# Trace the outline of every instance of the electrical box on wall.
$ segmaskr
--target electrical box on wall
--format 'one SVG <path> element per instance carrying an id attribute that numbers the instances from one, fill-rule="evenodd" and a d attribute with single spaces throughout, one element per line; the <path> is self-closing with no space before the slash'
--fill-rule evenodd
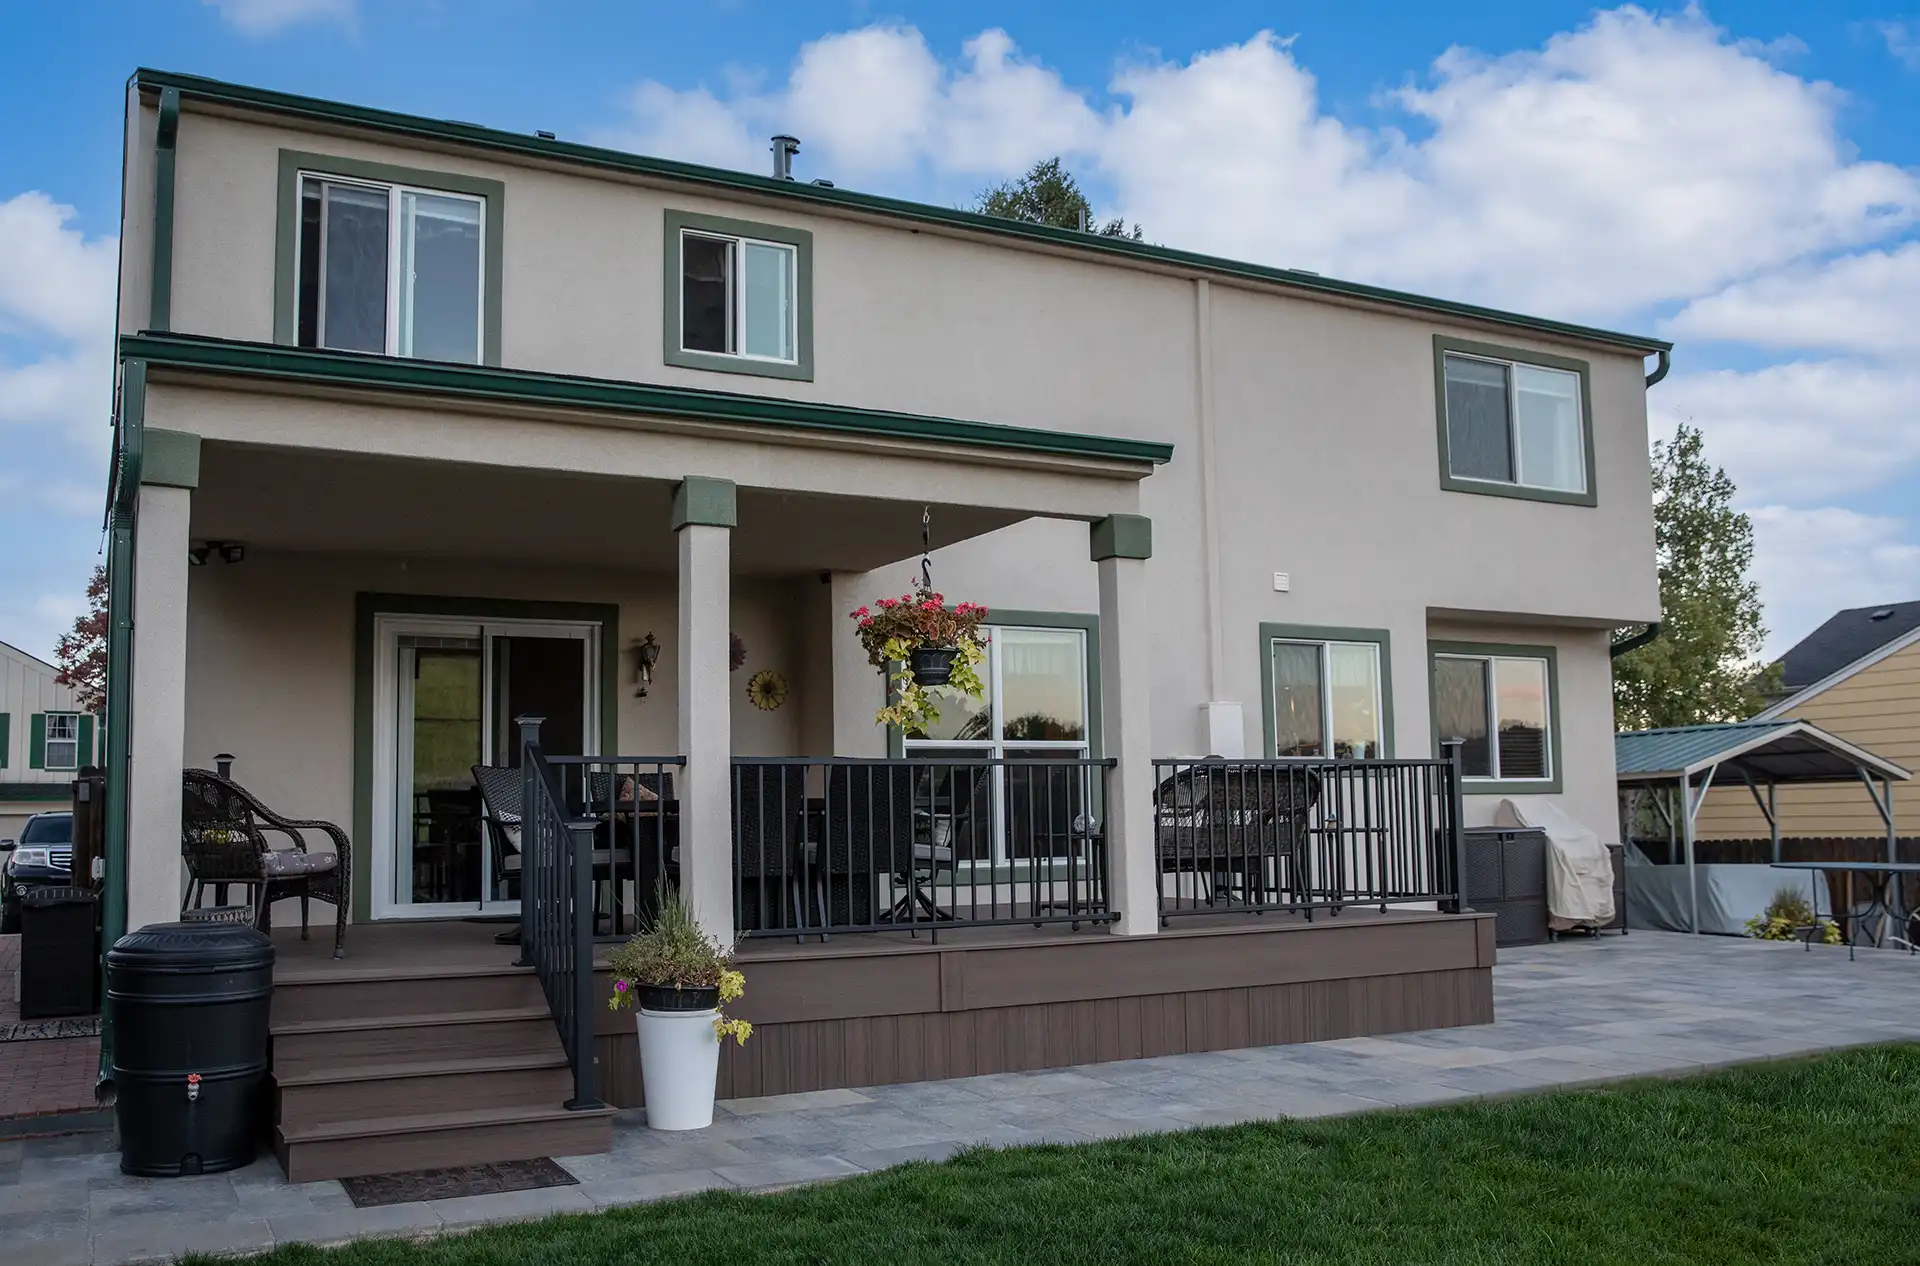
<path id="1" fill-rule="evenodd" d="M 1274 572 L 1273 577 L 1273 587 L 1275 592 L 1285 593 L 1290 592 L 1291 584 L 1290 574 L 1285 572 Z"/>

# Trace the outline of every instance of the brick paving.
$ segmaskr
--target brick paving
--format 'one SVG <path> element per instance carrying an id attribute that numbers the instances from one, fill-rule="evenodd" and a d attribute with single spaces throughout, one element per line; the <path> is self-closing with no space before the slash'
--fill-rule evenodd
<path id="1" fill-rule="evenodd" d="M 1837 949 L 1636 931 L 1634 935 L 1502 951 L 1494 972 L 1497 1020 L 1493 1025 L 1302 1045 L 1189 1055 L 911 1085 L 828 1091 L 722 1104 L 710 1129 L 683 1135 L 649 1132 L 642 1113 L 621 1113 L 611 1154 L 559 1159 L 581 1182 L 569 1187 L 355 1210 L 338 1182 L 288 1184 L 270 1158 L 230 1174 L 158 1181 L 122 1177 L 106 1134 L 0 1143 L 0 1256 L 7 1266 L 115 1266 L 193 1251 L 242 1253 L 294 1242 L 336 1242 L 371 1235 L 427 1235 L 501 1221 L 620 1206 L 712 1188 L 765 1189 L 855 1174 L 918 1158 L 941 1159 L 969 1144 L 1067 1143 L 1254 1120 L 1333 1115 L 1664 1075 L 1879 1042 L 1920 1040 L 1920 957 L 1866 950 L 1855 963 Z"/>
<path id="2" fill-rule="evenodd" d="M 95 1038 L 0 1042 L 0 1122 L 12 1118 L 94 1111 L 100 1042 Z M 18 1004 L 19 935 L 0 936 L 0 1025 L 19 1021 Z M 21 1124 L 0 1127 L 0 1135 L 31 1128 Z"/>

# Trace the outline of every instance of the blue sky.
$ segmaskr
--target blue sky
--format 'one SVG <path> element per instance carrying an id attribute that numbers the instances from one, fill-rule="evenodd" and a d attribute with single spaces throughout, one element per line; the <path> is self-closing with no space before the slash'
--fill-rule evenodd
<path id="1" fill-rule="evenodd" d="M 1675 373 L 1649 397 L 1656 432 L 1695 420 L 1756 518 L 1759 578 L 1777 651 L 1839 606 L 1920 597 L 1920 227 L 1920 0 L 1605 9 L 1535 0 L 1416 4 L 889 4 L 744 1 L 598 4 L 493 0 L 150 0 L 9 6 L 0 23 L 0 286 L 0 638 L 44 656 L 77 609 L 97 548 L 106 447 L 123 82 L 136 65 L 155 67 L 759 170 L 771 130 L 802 135 L 800 175 L 951 204 L 1047 155 L 1062 153 L 1105 210 L 1143 221 L 1151 240 L 1663 335 L 1679 341 Z"/>

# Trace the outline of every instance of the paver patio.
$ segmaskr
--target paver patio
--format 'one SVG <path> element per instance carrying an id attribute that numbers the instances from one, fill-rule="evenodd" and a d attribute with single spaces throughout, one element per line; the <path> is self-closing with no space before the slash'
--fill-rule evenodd
<path id="1" fill-rule="evenodd" d="M 100 1050 L 98 1037 L 87 1037 L 0 1043 L 0 1119 L 82 1114 L 93 1111 Z M 19 1021 L 18 977 L 20 953 L 19 935 L 0 935 L 0 1026 Z M 31 1126 L 19 1125 L 17 1129 L 25 1133 Z"/>
<path id="2" fill-rule="evenodd" d="M 288 1185 L 271 1159 L 227 1175 L 169 1181 L 124 1178 L 105 1134 L 0 1144 L 0 1240 L 10 1265 L 142 1262 L 187 1251 L 246 1251 L 291 1242 L 328 1242 L 375 1234 L 431 1233 L 489 1222 L 616 1206 L 721 1186 L 760 1189 L 854 1174 L 916 1158 L 941 1158 L 971 1143 L 1072 1142 L 1285 1116 L 1311 1117 L 1664 1074 L 1893 1040 L 1920 1040 L 1920 958 L 1869 951 L 1850 964 L 1843 950 L 1644 932 L 1502 952 L 1495 973 L 1497 1023 L 1490 1026 L 1088 1066 L 1065 1070 L 735 1101 L 722 1106 L 711 1129 L 686 1136 L 653 1133 L 638 1115 L 617 1125 L 611 1154 L 561 1159 L 579 1186 L 357 1210 L 336 1181 Z"/>

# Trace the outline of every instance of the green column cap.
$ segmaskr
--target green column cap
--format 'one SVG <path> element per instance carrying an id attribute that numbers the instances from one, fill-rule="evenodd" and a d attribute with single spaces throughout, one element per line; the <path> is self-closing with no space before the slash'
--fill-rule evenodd
<path id="1" fill-rule="evenodd" d="M 676 487 L 672 504 L 671 527 L 676 531 L 690 525 L 716 526 L 734 528 L 738 523 L 736 486 L 732 481 L 704 476 L 688 476 Z"/>
<path id="2" fill-rule="evenodd" d="M 1116 514 L 1097 521 L 1091 525 L 1090 550 L 1092 560 L 1097 562 L 1112 558 L 1147 560 L 1152 554 L 1152 539 L 1151 520 L 1143 515 Z"/>
<path id="3" fill-rule="evenodd" d="M 200 474 L 201 437 L 195 434 L 146 427 L 139 478 L 141 484 L 191 489 L 197 488 Z"/>

